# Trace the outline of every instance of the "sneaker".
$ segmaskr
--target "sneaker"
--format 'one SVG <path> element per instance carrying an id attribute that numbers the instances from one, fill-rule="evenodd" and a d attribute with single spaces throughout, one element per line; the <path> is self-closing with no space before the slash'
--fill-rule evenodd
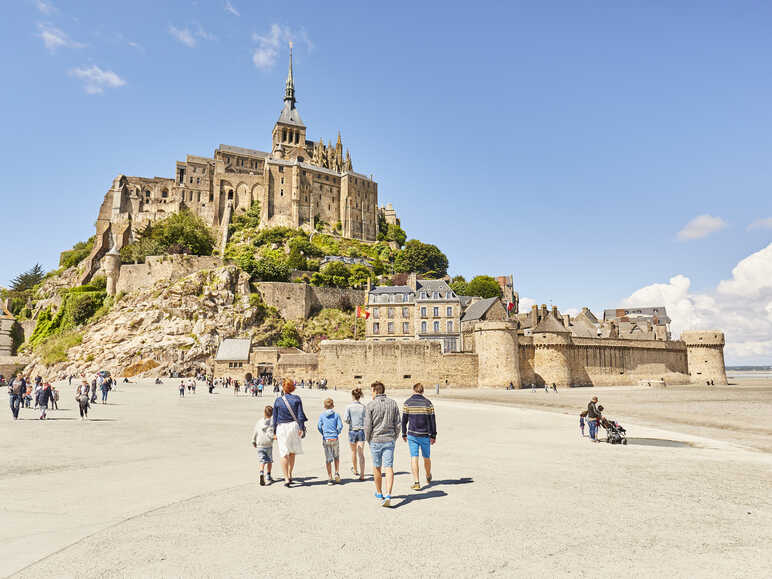
<path id="1" fill-rule="evenodd" d="M 433 479 L 432 475 L 428 474 L 430 475 L 426 475 L 427 484 L 431 483 Z"/>
<path id="2" fill-rule="evenodd" d="M 266 476 L 266 478 L 269 483 L 273 483 L 274 482 L 274 478 L 273 480 L 271 473 L 268 473 Z"/>
<path id="3" fill-rule="evenodd" d="M 386 507 L 390 507 L 391 505 L 391 497 L 388 495 L 386 495 L 383 499 L 381 506 Z"/>
<path id="4" fill-rule="evenodd" d="M 384 496 L 380 493 L 375 493 L 375 498 L 379 500 L 379 501 L 383 501 Z"/>
<path id="5" fill-rule="evenodd" d="M 340 473 L 335 473 L 335 483 L 339 483 L 338 484 L 341 482 L 341 478 L 339 474 Z"/>
<path id="6" fill-rule="evenodd" d="M 414 482 L 411 486 L 410 488 L 413 490 L 417 491 L 421 490 L 421 486 L 419 482 Z"/>
<path id="7" fill-rule="evenodd" d="M 262 472 L 260 473 L 259 482 L 260 486 L 265 486 L 265 477 L 263 473 Z"/>

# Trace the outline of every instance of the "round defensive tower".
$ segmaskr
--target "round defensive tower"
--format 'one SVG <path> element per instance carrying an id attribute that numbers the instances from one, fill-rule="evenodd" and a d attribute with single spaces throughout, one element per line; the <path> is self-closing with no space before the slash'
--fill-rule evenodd
<path id="1" fill-rule="evenodd" d="M 703 383 L 711 380 L 716 384 L 727 384 L 724 357 L 725 338 L 723 332 L 716 330 L 709 330 L 705 331 L 682 331 L 681 338 L 687 348 L 687 361 L 690 378 L 692 383 Z"/>
<path id="2" fill-rule="evenodd" d="M 511 381 L 518 389 L 521 385 L 520 379 L 518 346 L 516 324 L 512 321 L 481 321 L 476 323 L 474 329 L 475 351 L 478 357 L 478 387 L 507 387 Z"/>
<path id="3" fill-rule="evenodd" d="M 103 267 L 106 273 L 106 291 L 108 295 L 113 296 L 117 294 L 117 283 L 120 275 L 121 259 L 119 254 L 114 245 L 111 249 L 103 258 Z"/>
<path id="4" fill-rule="evenodd" d="M 569 351 L 572 341 L 570 333 L 539 332 L 533 334 L 534 356 L 534 370 L 537 377 L 541 377 L 545 385 L 572 386 L 572 376 L 569 355 Z"/>

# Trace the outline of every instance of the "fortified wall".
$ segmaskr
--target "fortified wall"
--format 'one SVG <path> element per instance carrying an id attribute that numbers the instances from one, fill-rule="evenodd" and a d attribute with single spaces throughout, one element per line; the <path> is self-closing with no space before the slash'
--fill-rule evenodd
<path id="1" fill-rule="evenodd" d="M 157 282 L 163 280 L 176 280 L 201 270 L 218 268 L 222 265 L 220 258 L 215 256 L 167 255 L 161 256 L 147 256 L 145 263 L 129 265 L 125 264 L 120 266 L 116 276 L 115 287 L 116 293 L 130 293 L 140 289 L 151 287 Z"/>
<path id="2" fill-rule="evenodd" d="M 255 284 L 266 305 L 275 307 L 284 318 L 290 320 L 307 318 L 313 313 L 323 308 L 351 309 L 365 302 L 365 291 L 346 288 L 315 287 L 304 283 L 276 282 L 261 282 Z"/>
<path id="3" fill-rule="evenodd" d="M 719 331 L 685 331 L 680 335 L 687 348 L 688 368 L 690 377 L 692 382 L 701 383 L 705 381 L 712 381 L 716 384 L 727 384 L 723 351 L 725 341 L 724 334 Z"/>

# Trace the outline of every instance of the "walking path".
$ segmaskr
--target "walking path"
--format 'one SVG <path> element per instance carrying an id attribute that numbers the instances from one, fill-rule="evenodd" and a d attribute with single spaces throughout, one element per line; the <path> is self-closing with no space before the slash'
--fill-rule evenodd
<path id="1" fill-rule="evenodd" d="M 593 445 L 579 437 L 576 417 L 538 410 L 433 398 L 438 416 L 438 443 L 433 449 L 435 483 L 421 492 L 412 491 L 407 444 L 397 441 L 394 508 L 377 507 L 372 481 L 351 481 L 349 452 L 341 451 L 344 484 L 327 487 L 320 436 L 311 428 L 295 471 L 306 485 L 288 490 L 280 484 L 259 488 L 255 452 L 249 442 L 254 422 L 274 397 L 233 396 L 229 390 L 210 396 L 200 387 L 197 394 L 178 398 L 176 380 L 162 384 L 121 384 L 110 396 L 111 405 L 93 405 L 88 423 L 77 420 L 77 406 L 62 386 L 62 410 L 51 412 L 52 421 L 33 420 L 34 411 L 23 410 L 23 421 L 0 420 L 0 437 L 4 442 L 0 486 L 0 576 L 41 577 L 200 576 L 272 576 L 290 560 L 293 575 L 361 577 L 365 575 L 480 576 L 486 574 L 595 576 L 604 572 L 636 575 L 764 577 L 772 564 L 768 547 L 772 542 L 772 456 L 728 443 L 634 425 L 621 420 L 632 436 L 629 446 Z M 306 411 L 315 422 L 326 396 L 332 396 L 341 410 L 350 399 L 346 392 L 300 391 Z M 400 404 L 409 393 L 395 395 Z"/>

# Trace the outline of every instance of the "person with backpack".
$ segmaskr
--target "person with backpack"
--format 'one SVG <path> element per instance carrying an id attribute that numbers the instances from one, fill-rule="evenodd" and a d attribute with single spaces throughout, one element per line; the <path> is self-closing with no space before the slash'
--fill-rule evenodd
<path id="1" fill-rule="evenodd" d="M 291 487 L 296 455 L 303 454 L 302 441 L 306 434 L 306 429 L 305 425 L 307 418 L 304 412 L 301 398 L 293 393 L 295 386 L 292 380 L 285 379 L 283 383 L 283 395 L 275 398 L 272 422 L 277 442 L 284 478 L 284 487 Z"/>

